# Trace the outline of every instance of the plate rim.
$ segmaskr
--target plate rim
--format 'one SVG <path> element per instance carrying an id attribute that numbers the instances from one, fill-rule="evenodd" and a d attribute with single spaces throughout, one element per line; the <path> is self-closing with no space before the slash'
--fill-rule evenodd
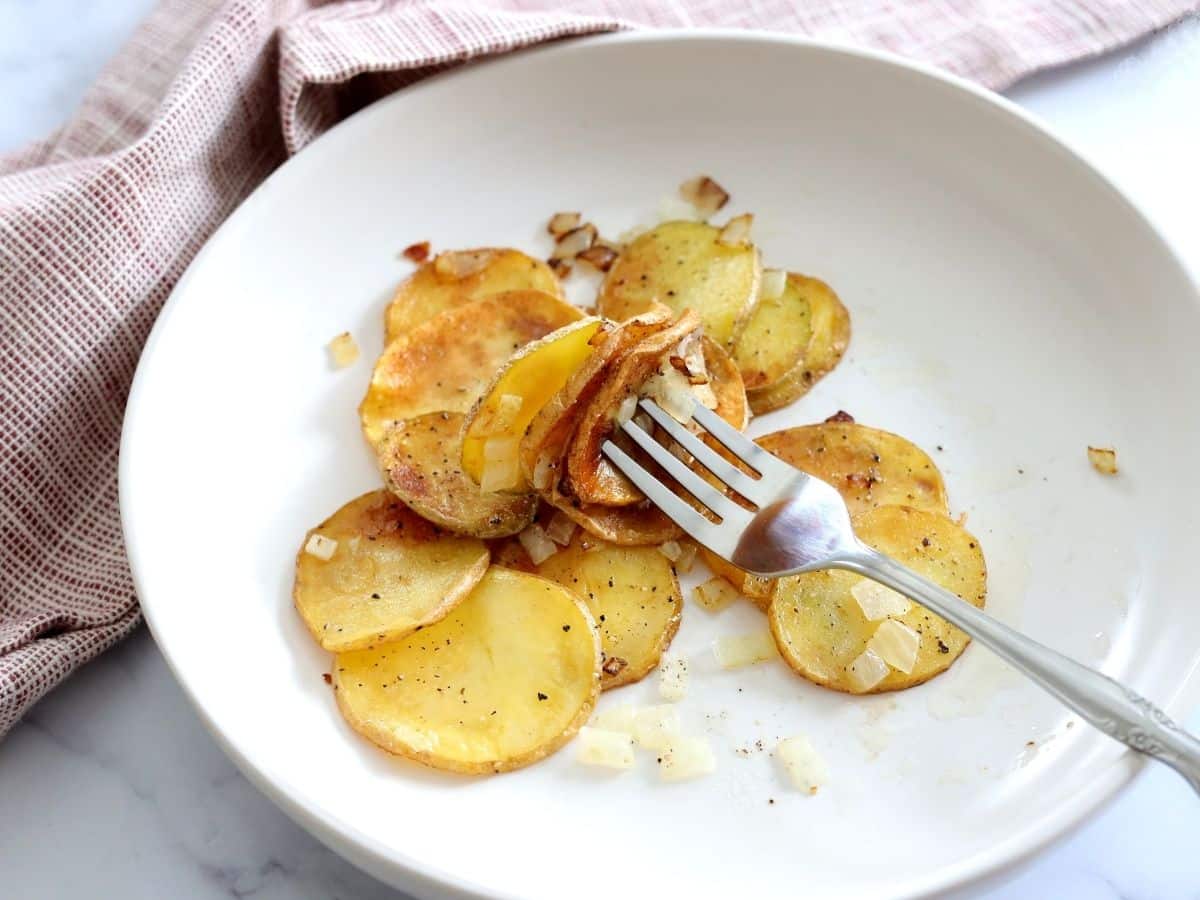
<path id="1" fill-rule="evenodd" d="M 389 848 L 355 826 L 304 798 L 298 787 L 254 760 L 222 731 L 189 682 L 160 629 L 142 577 L 145 568 L 136 538 L 140 528 L 131 511 L 136 476 L 131 470 L 129 451 L 140 428 L 138 410 L 165 326 L 180 305 L 192 278 L 292 159 L 354 122 L 385 114 L 384 109 L 443 82 L 479 69 L 523 65 L 528 57 L 563 55 L 612 44 L 739 43 L 785 46 L 799 51 L 851 58 L 919 75 L 938 86 L 962 93 L 981 107 L 1006 115 L 1030 137 L 1060 151 L 1119 204 L 1173 263 L 1196 304 L 1200 307 L 1200 278 L 1151 218 L 1083 152 L 1034 115 L 1007 98 L 945 70 L 886 51 L 857 47 L 801 36 L 756 29 L 718 28 L 621 30 L 528 47 L 438 73 L 417 84 L 385 96 L 340 121 L 281 164 L 235 207 L 204 243 L 166 298 L 142 349 L 126 403 L 119 453 L 118 490 L 123 538 L 139 606 L 151 634 L 168 667 L 207 730 L 242 774 L 297 824 L 358 867 L 391 885 L 402 875 L 409 890 L 466 900 L 517 900 L 521 899 Z M 1064 840 L 1118 796 L 1145 769 L 1147 758 L 1125 750 L 1091 786 L 1090 790 L 1002 841 L 956 863 L 910 880 L 896 897 L 913 898 L 943 895 L 949 891 L 976 890 L 1013 874 L 1049 846 Z M 1200 661 L 1196 660 L 1162 708 L 1177 719 L 1200 702 Z"/>

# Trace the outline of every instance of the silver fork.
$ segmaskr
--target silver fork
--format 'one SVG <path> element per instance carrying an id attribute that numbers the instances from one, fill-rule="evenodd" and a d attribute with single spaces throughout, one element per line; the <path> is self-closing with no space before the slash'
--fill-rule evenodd
<path id="1" fill-rule="evenodd" d="M 755 509 L 745 509 L 694 471 L 632 419 L 621 424 L 624 432 L 719 521 L 703 516 L 612 441 L 606 441 L 601 450 L 651 501 L 703 546 L 750 573 L 771 578 L 830 568 L 849 570 L 893 588 L 948 621 L 1003 658 L 1105 734 L 1176 769 L 1200 793 L 1200 741 L 1177 726 L 1154 704 L 1110 677 L 1074 661 L 995 620 L 962 599 L 856 539 L 846 505 L 832 486 L 795 468 L 756 445 L 706 407 L 695 404 L 692 419 L 758 475 L 749 475 L 729 462 L 652 401 L 644 398 L 638 405 L 667 434 L 722 483 L 751 503 Z"/>

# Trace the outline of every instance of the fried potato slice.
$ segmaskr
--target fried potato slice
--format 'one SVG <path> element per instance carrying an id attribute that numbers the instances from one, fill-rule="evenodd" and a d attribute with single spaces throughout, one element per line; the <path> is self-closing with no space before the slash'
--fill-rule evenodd
<path id="1" fill-rule="evenodd" d="M 733 349 L 733 357 L 741 372 L 747 391 L 761 389 L 779 381 L 804 361 L 805 352 L 812 337 L 811 306 L 806 295 L 803 277 L 788 273 L 783 293 L 776 297 L 761 297 Z"/>
<path id="2" fill-rule="evenodd" d="M 471 591 L 488 567 L 488 548 L 479 540 L 446 534 L 410 510 L 385 490 L 376 490 L 351 501 L 307 534 L 297 557 L 293 597 L 296 608 L 316 641 L 325 649 L 338 652 L 398 638 L 442 618 Z M 325 561 L 306 550 L 314 534 L 336 542 L 335 552 Z"/>
<path id="3" fill-rule="evenodd" d="M 707 335 L 725 347 L 732 346 L 757 301 L 762 271 L 758 249 L 750 244 L 731 246 L 719 242 L 720 229 L 705 223 L 686 221 L 670 221 L 640 235 L 624 248 L 607 274 L 598 299 L 598 313 L 621 321 L 648 309 L 653 301 L 663 302 L 678 314 L 690 307 L 700 314 Z"/>
<path id="4" fill-rule="evenodd" d="M 461 455 L 462 469 L 477 485 L 482 478 L 485 462 L 485 444 L 492 439 L 520 439 L 537 414 L 595 352 L 594 342 L 604 324 L 599 318 L 589 317 L 569 324 L 524 347 L 514 354 L 466 416 Z M 521 404 L 509 414 L 505 404 L 518 397 Z M 528 476 L 522 475 L 518 490 L 529 490 Z"/>
<path id="5" fill-rule="evenodd" d="M 878 506 L 901 505 L 948 515 L 948 503 L 943 478 L 933 460 L 921 449 L 899 435 L 855 423 L 826 422 L 778 431 L 756 439 L 757 444 L 786 462 L 830 484 L 839 491 L 853 515 Z"/>
<path id="6" fill-rule="evenodd" d="M 501 537 L 519 532 L 533 520 L 538 502 L 535 494 L 484 493 L 462 470 L 460 464 L 464 418 L 462 414 L 442 411 L 395 422 L 385 429 L 378 448 L 379 465 L 388 490 L 426 519 L 454 532 L 484 538 Z"/>
<path id="7" fill-rule="evenodd" d="M 666 358 L 683 338 L 700 328 L 699 317 L 689 309 L 677 321 L 647 337 L 621 355 L 580 417 L 566 455 L 566 493 L 586 503 L 608 506 L 626 506 L 642 501 L 644 497 L 601 453 L 602 444 L 613 435 L 616 428 L 615 416 L 626 397 L 636 395 L 649 378 L 662 366 L 668 365 Z"/>
<path id="8" fill-rule="evenodd" d="M 750 405 L 755 414 L 762 414 L 789 404 L 804 394 L 824 375 L 833 370 L 843 357 L 850 339 L 851 329 L 849 313 L 830 287 L 819 280 L 790 273 L 783 297 L 797 293 L 808 304 L 808 331 L 797 334 L 797 342 L 804 341 L 798 363 L 776 380 L 760 385 L 746 385 Z M 777 341 L 780 334 L 789 335 L 788 328 L 794 327 L 794 307 L 768 304 L 758 322 L 752 320 L 735 348 L 735 353 L 742 361 L 752 356 L 764 361 L 773 352 L 769 349 L 772 337 L 785 349 L 792 343 Z M 751 361 L 749 379 L 753 377 L 758 364 Z"/>
<path id="9" fill-rule="evenodd" d="M 467 412 L 499 369 L 518 348 L 582 317 L 581 311 L 551 295 L 537 291 L 527 290 L 496 294 L 443 312 L 398 337 L 388 345 L 376 364 L 368 391 L 359 408 L 364 433 L 371 446 L 377 446 L 387 423 L 436 411 Z"/>
<path id="10" fill-rule="evenodd" d="M 682 604 L 679 583 L 669 560 L 654 547 L 621 547 L 576 532 L 570 544 L 537 566 L 537 573 L 576 592 L 583 598 L 599 626 L 604 660 L 601 685 L 605 690 L 640 680 L 655 668 L 679 628 Z"/>
<path id="11" fill-rule="evenodd" d="M 399 285 L 385 313 L 385 335 L 388 343 L 443 311 L 466 304 L 489 295 L 514 290 L 536 290 L 561 298 L 563 294 L 558 279 L 545 263 L 512 248 L 479 248 L 444 252 L 421 266 L 408 278 Z"/>
<path id="12" fill-rule="evenodd" d="M 781 579 L 767 615 L 778 648 L 788 665 L 810 681 L 844 692 L 859 693 L 847 669 L 863 653 L 880 623 L 867 620 L 851 591 L 862 577 L 849 572 L 830 569 Z M 944 515 L 898 506 L 884 506 L 862 513 L 853 519 L 854 530 L 865 543 L 889 555 L 979 608 L 984 605 L 986 590 L 986 565 L 977 539 Z M 947 669 L 970 641 L 966 634 L 914 603 L 906 614 L 892 617 L 920 634 L 916 660 L 910 673 L 893 669 L 867 693 L 896 690 L 919 684 Z"/>
<path id="13" fill-rule="evenodd" d="M 521 471 L 534 487 L 548 499 L 561 472 L 561 462 L 583 410 L 604 384 L 611 367 L 624 351 L 667 325 L 671 317 L 670 311 L 660 304 L 650 311 L 618 325 L 610 332 L 605 333 L 586 361 L 542 407 L 527 428 L 518 450 Z M 541 482 L 537 476 L 541 469 Z"/>
<path id="14" fill-rule="evenodd" d="M 600 641 L 596 624 L 584 603 L 574 593 L 546 579 L 492 566 L 469 596 L 441 621 L 399 641 L 337 655 L 334 664 L 334 685 L 338 706 L 350 726 L 383 749 L 435 768 L 471 774 L 499 772 L 523 767 L 544 758 L 567 742 L 592 713 L 600 686 Z"/>
<path id="15" fill-rule="evenodd" d="M 594 504 L 576 504 L 569 498 L 555 492 L 545 499 L 554 507 L 561 510 L 581 527 L 591 535 L 621 546 L 639 546 L 656 545 L 682 537 L 683 531 L 657 508 L 647 504 L 619 507 L 611 507 Z"/>
<path id="16" fill-rule="evenodd" d="M 714 411 L 723 419 L 739 430 L 744 430 L 750 422 L 750 408 L 742 376 L 738 367 L 731 356 L 718 344 L 706 336 L 701 339 L 702 350 L 710 380 L 709 385 L 715 397 L 716 405 Z"/>

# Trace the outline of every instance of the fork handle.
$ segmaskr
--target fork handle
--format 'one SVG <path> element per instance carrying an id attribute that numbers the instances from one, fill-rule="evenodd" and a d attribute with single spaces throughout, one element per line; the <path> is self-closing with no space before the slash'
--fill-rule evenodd
<path id="1" fill-rule="evenodd" d="M 971 604 L 921 576 L 891 558 L 864 545 L 837 562 L 836 566 L 870 577 L 912 599 L 948 621 L 1004 659 L 1105 734 L 1176 769 L 1200 794 L 1200 740 L 1184 731 L 1151 702 L 1124 685 L 1041 644 L 990 617 Z"/>

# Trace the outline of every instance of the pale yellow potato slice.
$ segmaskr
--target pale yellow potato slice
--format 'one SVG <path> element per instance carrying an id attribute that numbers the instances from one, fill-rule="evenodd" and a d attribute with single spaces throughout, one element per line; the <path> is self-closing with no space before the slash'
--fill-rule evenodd
<path id="1" fill-rule="evenodd" d="M 611 507 L 594 504 L 583 504 L 555 492 L 545 499 L 553 506 L 561 510 L 582 528 L 593 536 L 623 546 L 640 546 L 657 545 L 683 536 L 682 530 L 663 513 L 648 503 L 619 507 Z"/>
<path id="2" fill-rule="evenodd" d="M 518 349 L 583 316 L 578 309 L 553 296 L 538 291 L 526 290 L 496 294 L 440 313 L 428 321 L 400 335 L 387 346 L 377 362 L 360 413 L 365 436 L 371 445 L 376 447 L 388 423 L 437 411 L 468 412 L 497 372 Z"/>
<path id="3" fill-rule="evenodd" d="M 438 313 L 482 298 L 489 295 L 514 290 L 536 290 L 562 298 L 561 284 L 545 263 L 512 248 L 478 248 L 445 252 L 419 267 L 413 274 L 399 285 L 385 313 L 385 335 L 388 342 L 429 320 Z"/>
<path id="4" fill-rule="evenodd" d="M 538 413 L 595 352 L 595 343 L 603 324 L 599 318 L 591 317 L 571 323 L 526 346 L 514 354 L 466 416 L 461 451 L 462 470 L 477 484 L 481 480 L 485 464 L 484 447 L 489 439 L 520 439 Z M 520 405 L 515 413 L 500 419 L 504 405 L 519 397 Z M 523 474 L 516 490 L 529 490 L 528 478 Z"/>
<path id="5" fill-rule="evenodd" d="M 602 651 L 604 656 L 602 686 L 605 690 L 640 680 L 655 668 L 679 628 L 682 604 L 679 583 L 669 560 L 655 547 L 621 547 L 577 532 L 570 544 L 537 566 L 537 573 L 575 591 L 587 604 L 600 629 Z"/>
<path id="6" fill-rule="evenodd" d="M 470 774 L 499 772 L 523 767 L 544 758 L 567 742 L 592 713 L 600 687 L 601 659 L 599 631 L 585 604 L 575 593 L 546 579 L 492 566 L 469 596 L 441 621 L 399 641 L 335 656 L 333 682 L 338 705 L 347 722 L 364 737 L 388 751 L 435 768 Z"/>
<path id="7" fill-rule="evenodd" d="M 831 570 L 781 578 L 767 616 L 780 653 L 791 668 L 812 682 L 845 692 L 860 693 L 847 669 L 864 651 L 881 622 L 868 620 L 851 592 L 862 577 L 846 571 Z M 861 513 L 852 520 L 856 534 L 867 544 L 887 554 L 977 607 L 984 606 L 986 591 L 986 564 L 977 539 L 944 515 L 898 506 L 885 506 Z M 894 618 L 920 634 L 917 657 L 911 672 L 893 670 L 867 693 L 902 689 L 921 683 L 947 669 L 967 645 L 968 635 L 914 603 L 908 612 Z"/>
<path id="8" fill-rule="evenodd" d="M 788 291 L 796 290 L 807 300 L 809 308 L 809 329 L 807 343 L 803 350 L 799 363 L 779 379 L 759 387 L 747 387 L 747 395 L 752 411 L 760 415 L 787 405 L 802 396 L 821 378 L 836 367 L 844 355 L 851 336 L 850 314 L 831 288 L 824 281 L 793 274 L 788 277 Z M 763 328 L 771 327 L 769 322 Z"/>
<path id="9" fill-rule="evenodd" d="M 656 301 L 665 304 L 677 313 L 690 308 L 700 314 L 707 335 L 726 348 L 732 346 L 757 301 L 762 270 L 758 250 L 752 244 L 728 246 L 719 242 L 720 229 L 701 222 L 670 221 L 640 235 L 624 248 L 606 276 L 598 301 L 598 314 L 622 321 L 647 310 Z"/>
<path id="10" fill-rule="evenodd" d="M 805 284 L 801 276 L 789 274 L 782 294 L 776 297 L 761 297 L 733 349 L 733 357 L 741 372 L 747 391 L 764 388 L 780 380 L 802 363 L 807 348 L 812 336 L 811 307 L 804 290 Z"/>
<path id="11" fill-rule="evenodd" d="M 875 507 L 897 504 L 948 515 L 948 503 L 942 475 L 930 457 L 918 447 L 899 435 L 851 422 L 826 422 L 782 430 L 755 439 L 757 444 L 786 462 L 830 484 L 839 491 L 853 515 Z"/>
<path id="12" fill-rule="evenodd" d="M 385 490 L 378 490 L 351 501 L 307 534 L 297 557 L 293 595 L 295 606 L 315 640 L 326 650 L 343 651 L 397 639 L 443 617 L 470 592 L 488 567 L 488 548 L 479 540 L 447 534 L 417 515 Z M 313 534 L 337 543 L 331 558 L 325 560 L 308 551 Z"/>
<path id="13" fill-rule="evenodd" d="M 538 501 L 535 494 L 483 493 L 475 482 L 465 475 L 460 465 L 464 417 L 461 413 L 435 412 L 394 423 L 386 428 L 378 448 L 379 466 L 388 489 L 424 518 L 454 532 L 484 538 L 500 537 L 517 533 L 533 521 Z"/>

